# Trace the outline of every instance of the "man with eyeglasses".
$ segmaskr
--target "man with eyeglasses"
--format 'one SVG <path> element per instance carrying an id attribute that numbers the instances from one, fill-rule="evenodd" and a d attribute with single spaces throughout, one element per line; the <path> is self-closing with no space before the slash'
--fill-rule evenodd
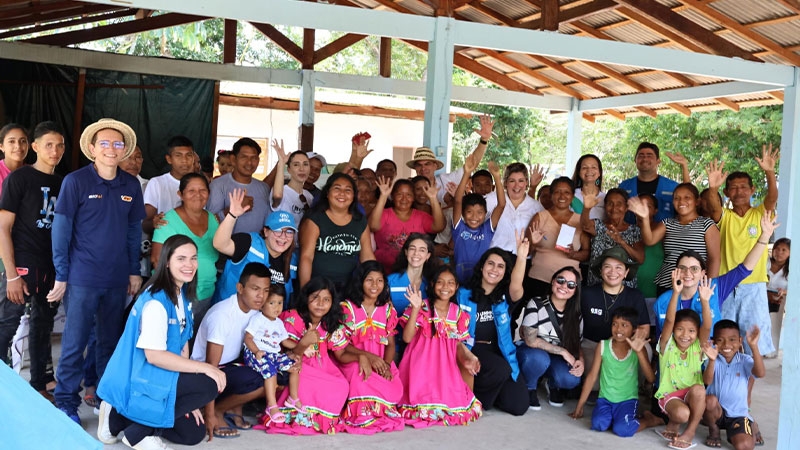
<path id="1" fill-rule="evenodd" d="M 109 359 L 122 333 L 126 297 L 138 293 L 142 282 L 139 263 L 142 220 L 145 216 L 140 184 L 136 178 L 118 168 L 119 163 L 133 154 L 136 144 L 136 134 L 127 124 L 111 119 L 103 119 L 85 128 L 80 139 L 81 151 L 93 163 L 65 176 L 56 205 L 52 230 L 55 285 L 47 296 L 48 301 L 55 302 L 64 299 L 66 319 L 62 341 L 62 350 L 56 377 L 57 384 L 55 394 L 56 406 L 80 425 L 80 420 L 77 411 L 81 401 L 79 395 L 83 374 L 84 352 L 88 342 L 91 327 L 95 327 L 97 340 L 96 365 L 98 377 L 102 377 Z"/>
<path id="2" fill-rule="evenodd" d="M 173 136 L 167 143 L 167 152 L 165 158 L 170 169 L 167 173 L 151 178 L 144 190 L 145 211 L 147 215 L 143 223 L 143 230 L 148 233 L 152 233 L 154 226 L 153 222 L 155 217 L 175 208 L 181 203 L 178 195 L 180 179 L 185 175 L 195 171 L 195 155 L 192 141 L 184 136 Z"/>
<path id="3" fill-rule="evenodd" d="M 30 331 L 28 335 L 30 359 L 30 385 L 48 400 L 53 401 L 52 395 L 47 392 L 46 385 L 54 380 L 52 365 L 47 363 L 52 361 L 50 340 L 58 305 L 48 304 L 44 294 L 52 288 L 55 272 L 52 256 L 51 229 L 56 201 L 62 182 L 62 177 L 53 173 L 65 151 L 63 131 L 55 122 L 42 122 L 34 128 L 32 149 L 38 155 L 34 165 L 20 167 L 6 178 L 0 201 L 0 254 L 7 272 L 0 276 L 0 359 L 8 365 L 8 349 L 28 305 L 30 309 Z"/>

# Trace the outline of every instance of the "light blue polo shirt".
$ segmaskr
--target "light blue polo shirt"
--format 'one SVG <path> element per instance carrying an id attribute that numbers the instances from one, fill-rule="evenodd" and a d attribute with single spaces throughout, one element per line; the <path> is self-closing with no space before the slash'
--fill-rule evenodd
<path id="1" fill-rule="evenodd" d="M 749 379 L 752 374 L 754 363 L 752 357 L 741 352 L 737 352 L 729 364 L 722 355 L 718 356 L 715 362 L 713 382 L 707 387 L 707 394 L 716 396 L 727 417 L 733 418 L 740 417 L 750 417 L 747 399 Z"/>

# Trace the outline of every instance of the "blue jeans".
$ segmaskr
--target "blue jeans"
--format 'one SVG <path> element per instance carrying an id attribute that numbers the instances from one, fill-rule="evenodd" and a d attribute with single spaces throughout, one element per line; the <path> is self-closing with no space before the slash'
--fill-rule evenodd
<path id="1" fill-rule="evenodd" d="M 569 373 L 570 368 L 566 362 L 561 356 L 548 353 L 540 349 L 535 349 L 523 344 L 517 347 L 517 356 L 520 369 L 523 373 L 525 378 L 528 390 L 536 390 L 540 377 L 545 375 L 549 378 L 549 388 L 571 389 L 577 386 L 580 382 L 580 378 Z"/>
<path id="2" fill-rule="evenodd" d="M 57 384 L 54 396 L 58 407 L 68 410 L 75 410 L 80 406 L 81 400 L 79 394 L 84 373 L 84 351 L 88 344 L 91 328 L 95 327 L 96 343 L 95 358 L 98 379 L 101 377 L 122 333 L 124 326 L 123 321 L 127 287 L 111 288 L 93 288 L 68 284 L 64 299 L 66 319 L 62 341 L 62 351 L 56 373 Z"/>

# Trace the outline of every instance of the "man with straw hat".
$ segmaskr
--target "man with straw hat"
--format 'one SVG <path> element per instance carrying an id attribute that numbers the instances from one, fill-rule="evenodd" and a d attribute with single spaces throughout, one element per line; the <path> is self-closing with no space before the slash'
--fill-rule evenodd
<path id="1" fill-rule="evenodd" d="M 97 343 L 96 360 L 97 375 L 101 378 L 122 332 L 126 297 L 137 293 L 141 285 L 139 254 L 142 221 L 145 216 L 141 188 L 136 178 L 118 168 L 119 163 L 133 154 L 136 144 L 136 134 L 127 124 L 111 119 L 102 119 L 86 128 L 80 138 L 81 151 L 93 163 L 67 175 L 64 179 L 61 192 L 56 203 L 52 232 L 53 244 L 53 258 L 56 271 L 54 286 L 46 298 L 51 302 L 64 301 L 66 313 L 61 355 L 56 376 L 57 384 L 55 394 L 56 406 L 80 425 L 80 419 L 77 413 L 81 400 L 79 394 L 83 375 L 84 351 L 87 345 L 91 327 L 95 326 Z"/>
<path id="2" fill-rule="evenodd" d="M 436 171 L 443 168 L 444 163 L 437 159 L 433 151 L 427 147 L 420 147 L 415 150 L 414 155 L 412 160 L 405 162 L 408 167 L 415 170 L 417 174 L 426 177 L 432 185 L 436 187 L 438 191 L 437 199 L 444 204 L 444 199 L 447 184 L 451 182 L 455 184 L 459 183 L 462 177 L 463 172 L 463 168 L 460 168 L 454 172 L 440 175 L 435 174 Z M 479 118 L 480 124 L 480 129 L 476 130 L 480 137 L 478 145 L 472 153 L 467 158 L 475 159 L 478 164 L 487 150 L 488 141 L 491 137 L 494 123 L 489 115 L 484 115 Z"/>

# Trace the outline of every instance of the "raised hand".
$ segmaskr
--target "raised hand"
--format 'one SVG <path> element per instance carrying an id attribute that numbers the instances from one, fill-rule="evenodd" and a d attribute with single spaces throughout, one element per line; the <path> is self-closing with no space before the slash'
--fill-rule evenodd
<path id="1" fill-rule="evenodd" d="M 357 134 L 352 141 L 352 145 L 351 152 L 357 157 L 362 160 L 372 152 L 375 150 L 369 149 L 368 148 L 370 140 L 365 135 L 355 140 L 356 136 L 363 134 L 361 133 Z"/>
<path id="2" fill-rule="evenodd" d="M 494 124 L 493 120 L 491 118 L 487 113 L 479 117 L 480 129 L 474 130 L 478 133 L 482 140 L 488 141 L 491 137 Z"/>
<path id="3" fill-rule="evenodd" d="M 527 258 L 529 251 L 530 246 L 530 242 L 528 238 L 524 232 L 521 233 L 514 230 L 515 236 L 517 252 L 517 258 Z"/>
<path id="4" fill-rule="evenodd" d="M 536 245 L 541 242 L 544 237 L 544 233 L 539 227 L 538 221 L 533 221 L 533 222 L 528 229 L 530 237 L 530 245 Z"/>
<path id="5" fill-rule="evenodd" d="M 679 153 L 675 152 L 665 152 L 666 156 L 672 161 L 681 166 L 685 166 L 688 165 L 688 159 L 683 155 Z"/>
<path id="6" fill-rule="evenodd" d="M 723 171 L 725 163 L 715 159 L 710 162 L 706 168 L 706 174 L 707 172 L 709 186 L 712 190 L 716 191 L 719 187 L 723 185 L 728 176 L 728 172 Z"/>
<path id="7" fill-rule="evenodd" d="M 584 208 L 590 210 L 596 206 L 599 202 L 597 197 L 597 193 L 592 192 L 592 193 L 587 192 L 583 192 L 583 200 Z"/>
<path id="8" fill-rule="evenodd" d="M 710 360 L 716 360 L 719 354 L 718 350 L 714 344 L 709 340 L 702 343 L 701 346 L 702 350 Z"/>
<path id="9" fill-rule="evenodd" d="M 539 185 L 545 177 L 549 171 L 544 167 L 539 164 L 535 164 L 530 170 L 529 177 L 529 184 L 534 187 Z"/>
<path id="10" fill-rule="evenodd" d="M 761 224 L 761 236 L 758 238 L 763 242 L 768 242 L 773 233 L 776 228 L 781 225 L 777 222 L 777 214 L 773 211 L 765 211 L 761 219 L 760 226 Z"/>
<path id="11" fill-rule="evenodd" d="M 712 280 L 707 277 L 708 276 L 703 276 L 698 285 L 698 290 L 701 303 L 702 302 L 708 302 L 713 294 L 715 285 L 713 285 Z"/>
<path id="12" fill-rule="evenodd" d="M 757 325 L 753 325 L 746 333 L 746 340 L 751 349 L 758 349 L 757 345 L 759 340 L 760 334 L 760 330 Z"/>
<path id="13" fill-rule="evenodd" d="M 437 202 L 438 200 L 437 201 L 438 188 L 434 186 L 428 185 L 427 183 L 423 183 L 422 187 L 426 196 L 432 204 L 433 202 Z"/>
<path id="14" fill-rule="evenodd" d="M 448 194 L 450 194 L 450 196 L 455 197 L 455 195 L 457 188 L 458 187 L 456 183 L 452 182 L 448 182 L 445 186 L 445 189 Z"/>
<path id="15" fill-rule="evenodd" d="M 501 175 L 501 168 L 493 161 L 489 161 L 487 165 L 488 170 L 494 179 L 496 176 L 498 179 Z"/>
<path id="16" fill-rule="evenodd" d="M 471 174 L 476 170 L 479 163 L 479 161 L 476 161 L 476 158 L 467 157 L 464 162 L 464 173 Z"/>
<path id="17" fill-rule="evenodd" d="M 377 181 L 377 186 L 380 192 L 380 197 L 384 198 L 388 198 L 391 193 L 393 183 L 391 179 L 387 177 L 379 177 Z"/>
<path id="18" fill-rule="evenodd" d="M 422 304 L 422 295 L 420 290 L 412 285 L 409 285 L 404 295 L 414 309 L 419 309 Z"/>
<path id="19" fill-rule="evenodd" d="M 762 145 L 762 154 L 761 158 L 756 157 L 755 159 L 761 168 L 766 172 L 774 172 L 776 164 L 779 158 L 779 149 L 775 149 L 773 152 L 773 146 L 771 142 L 769 145 Z"/>
<path id="20" fill-rule="evenodd" d="M 284 167 L 288 161 L 288 156 L 285 150 L 283 139 L 279 141 L 277 139 L 273 139 L 271 145 L 273 150 L 276 152 L 278 160 L 279 168 Z"/>
<path id="21" fill-rule="evenodd" d="M 644 349 L 645 345 L 649 340 L 649 338 L 645 339 L 637 333 L 635 333 L 632 339 L 626 337 L 626 340 L 630 346 L 634 351 L 638 353 Z"/>
<path id="22" fill-rule="evenodd" d="M 638 217 L 644 219 L 648 219 L 649 215 L 649 210 L 647 206 L 641 198 L 637 197 L 632 197 L 628 199 L 628 210 L 634 213 Z"/>
<path id="23" fill-rule="evenodd" d="M 235 216 L 239 216 L 250 210 L 251 206 L 249 205 L 244 206 L 244 201 L 247 193 L 246 189 L 238 189 L 238 188 L 229 193 L 229 212 Z"/>
<path id="24" fill-rule="evenodd" d="M 671 275 L 672 285 L 672 290 L 677 292 L 681 290 L 682 284 L 681 277 L 680 279 L 681 271 L 677 268 L 672 271 Z"/>

